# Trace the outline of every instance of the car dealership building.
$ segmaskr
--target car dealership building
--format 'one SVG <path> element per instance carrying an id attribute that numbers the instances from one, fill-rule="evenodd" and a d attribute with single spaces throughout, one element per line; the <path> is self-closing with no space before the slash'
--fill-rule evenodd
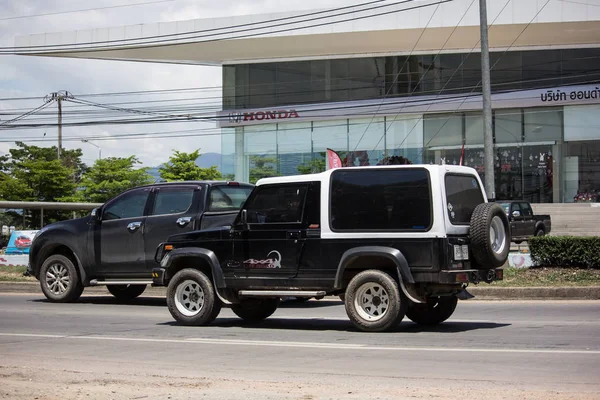
<path id="1" fill-rule="evenodd" d="M 397 2 L 380 9 L 350 8 L 336 16 L 320 10 L 196 20 L 21 37 L 16 40 L 16 47 L 59 46 L 30 53 L 34 55 L 210 65 L 223 66 L 223 107 L 216 117 L 222 133 L 223 172 L 245 182 L 267 174 L 290 175 L 322 169 L 326 148 L 336 150 L 347 165 L 377 165 L 394 162 L 458 164 L 464 147 L 464 163 L 484 175 L 484 149 L 479 42 L 479 9 L 476 0 L 456 0 L 444 3 L 432 0 Z M 524 199 L 533 203 L 561 203 L 594 196 L 600 189 L 600 7 L 583 2 L 520 0 L 488 0 L 495 167 L 497 198 Z M 246 32 L 231 39 L 232 33 L 213 39 L 192 37 L 187 32 L 205 32 L 231 26 L 245 26 Z M 168 35 L 168 43 L 130 43 L 125 40 Z M 95 48 L 83 47 L 87 43 L 95 43 Z"/>

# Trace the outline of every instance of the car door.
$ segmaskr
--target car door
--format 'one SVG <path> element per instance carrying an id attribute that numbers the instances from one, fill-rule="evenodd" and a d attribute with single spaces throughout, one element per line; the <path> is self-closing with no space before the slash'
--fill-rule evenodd
<path id="1" fill-rule="evenodd" d="M 305 238 L 302 229 L 302 219 L 308 184 L 294 184 L 268 185 L 257 187 L 246 203 L 245 207 L 247 218 L 247 229 L 238 223 L 232 228 L 233 242 L 233 259 L 225 266 L 227 275 L 242 278 L 290 278 L 296 276 L 298 270 L 299 258 Z"/>
<path id="2" fill-rule="evenodd" d="M 184 184 L 180 185 L 169 185 L 159 186 L 154 189 L 152 194 L 151 211 L 146 219 L 144 233 L 146 264 L 148 272 L 157 265 L 154 259 L 155 253 L 158 245 L 166 240 L 169 236 L 188 232 L 198 228 L 199 222 L 199 216 L 202 211 L 199 207 L 203 204 L 202 197 L 204 194 L 203 188 L 197 184 Z"/>
<path id="3" fill-rule="evenodd" d="M 523 225 L 522 236 L 533 236 L 535 227 L 535 222 L 533 216 L 533 211 L 529 203 L 522 202 L 524 203 L 520 203 L 523 220 Z"/>
<path id="4" fill-rule="evenodd" d="M 511 220 L 511 237 L 519 237 L 523 236 L 523 217 L 521 208 L 519 203 L 512 203 L 511 206 L 510 216 Z"/>
<path id="5" fill-rule="evenodd" d="M 144 243 L 144 225 L 146 221 L 147 209 L 151 187 L 146 187 L 128 191 L 106 204 L 102 209 L 101 221 L 95 226 L 94 237 L 96 268 L 100 277 L 140 276 L 146 271 L 146 261 Z"/>

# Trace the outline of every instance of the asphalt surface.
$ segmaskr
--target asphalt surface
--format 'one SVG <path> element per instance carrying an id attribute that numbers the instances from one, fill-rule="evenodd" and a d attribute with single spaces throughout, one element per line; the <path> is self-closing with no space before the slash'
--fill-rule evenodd
<path id="1" fill-rule="evenodd" d="M 85 296 L 76 304 L 54 304 L 45 301 L 42 295 L 0 293 L 0 398 L 164 398 L 275 399 L 453 398 L 460 397 L 472 399 L 529 398 L 600 399 L 600 301 L 461 301 L 453 318 L 436 328 L 423 328 L 405 319 L 394 332 L 374 334 L 356 331 L 348 320 L 341 301 L 325 300 L 283 304 L 272 317 L 260 324 L 248 325 L 224 308 L 216 322 L 209 327 L 185 327 L 176 325 L 166 308 L 164 298 L 142 298 L 128 304 L 119 304 L 110 296 Z"/>

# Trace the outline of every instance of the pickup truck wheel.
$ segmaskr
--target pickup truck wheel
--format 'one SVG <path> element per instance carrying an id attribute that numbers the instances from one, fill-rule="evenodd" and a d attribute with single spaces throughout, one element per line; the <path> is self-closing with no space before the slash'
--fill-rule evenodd
<path id="1" fill-rule="evenodd" d="M 146 289 L 146 285 L 107 285 L 108 291 L 118 300 L 122 301 L 126 301 L 131 300 L 140 296 Z"/>
<path id="2" fill-rule="evenodd" d="M 452 315 L 456 308 L 458 299 L 455 295 L 450 297 L 438 297 L 428 298 L 426 303 L 410 303 L 406 316 L 415 323 L 422 325 L 436 325 L 441 323 L 448 319 Z"/>
<path id="3" fill-rule="evenodd" d="M 540 228 L 541 229 L 536 230 L 535 235 L 536 236 L 543 236 L 545 235 L 545 231 L 544 230 Z"/>
<path id="4" fill-rule="evenodd" d="M 480 269 L 492 269 L 497 268 L 503 265 L 507 259 L 511 240 L 508 220 L 503 208 L 496 203 L 482 203 L 476 207 L 471 217 L 470 226 L 471 251 L 474 258 Z"/>
<path id="5" fill-rule="evenodd" d="M 348 316 L 354 325 L 362 331 L 377 332 L 385 331 L 401 322 L 406 312 L 408 305 L 408 300 L 400 290 L 395 280 L 385 272 L 377 270 L 366 270 L 356 275 L 350 282 L 345 293 L 345 308 Z"/>
<path id="6" fill-rule="evenodd" d="M 248 322 L 254 323 L 262 321 L 272 315 L 278 307 L 279 303 L 279 299 L 272 299 L 245 299 L 236 304 L 231 304 L 231 310 L 239 317 Z"/>
<path id="7" fill-rule="evenodd" d="M 168 286 L 167 293 L 167 305 L 170 312 L 175 320 L 184 325 L 192 325 L 197 326 L 210 324 L 218 315 L 221 309 L 222 305 L 215 292 L 212 282 L 203 272 L 193 269 L 183 269 L 176 274 L 171 280 Z"/>
<path id="8" fill-rule="evenodd" d="M 84 289 L 81 283 L 76 269 L 72 261 L 68 258 L 62 255 L 54 255 L 47 258 L 44 262 L 40 270 L 40 282 L 41 288 L 46 298 L 54 302 L 72 302 L 77 300 L 81 295 Z"/>

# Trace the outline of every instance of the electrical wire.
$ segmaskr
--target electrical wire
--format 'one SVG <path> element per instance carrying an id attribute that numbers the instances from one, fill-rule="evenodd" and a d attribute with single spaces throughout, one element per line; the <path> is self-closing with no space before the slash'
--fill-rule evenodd
<path id="1" fill-rule="evenodd" d="M 19 19 L 34 18 L 46 16 L 84 12 L 100 10 L 120 8 L 140 6 L 141 5 L 147 5 L 160 3 L 172 2 L 176 0 L 155 0 L 153 1 L 144 2 L 140 3 L 126 4 L 110 6 L 92 8 L 66 11 L 37 14 L 18 16 L 6 17 L 0 18 L 0 21 L 14 20 Z"/>
<path id="2" fill-rule="evenodd" d="M 434 3 L 420 5 L 391 11 L 376 13 L 368 15 L 343 19 L 334 21 L 296 27 L 273 30 L 267 32 L 251 33 L 238 36 L 231 36 L 220 38 L 209 39 L 190 42 L 196 44 L 246 38 L 299 30 L 360 20 L 398 13 L 418 9 L 424 8 L 443 3 L 454 1 L 455 0 L 439 0 Z M 170 46 L 174 44 L 181 44 L 189 42 L 181 42 L 176 40 L 176 43 L 163 43 L 166 42 L 173 42 L 173 39 L 169 39 L 143 43 L 139 43 L 134 46 L 121 45 L 111 46 L 81 47 L 76 47 L 45 51 L 33 50 L 27 50 L 33 47 L 26 47 L 21 50 L 17 48 L 7 48 L 11 50 L 0 50 L 0 54 L 22 55 L 33 54 L 37 55 L 68 52 L 77 52 L 81 53 L 99 51 L 105 51 L 114 48 L 124 49 L 131 48 L 135 48 L 144 45 L 155 47 L 161 47 Z M 186 38 L 188 40 L 204 37 L 215 36 L 224 34 L 212 34 L 202 36 Z M 278 26 L 286 26 L 290 24 L 278 24 L 271 26 L 257 29 L 263 30 Z M 386 6 L 398 5 L 412 0 L 404 0 Z M 353 11 L 335 15 L 334 18 L 342 15 L 356 13 Z M 358 12 L 367 11 L 376 8 L 380 8 L 385 6 L 378 6 L 369 8 Z M 237 33 L 249 30 L 256 30 L 256 28 L 253 29 L 241 30 L 237 32 L 227 32 L 230 33 Z M 313 20 L 333 17 L 328 15 L 328 17 L 314 18 Z M 299 22 L 311 22 L 309 20 Z M 46 48 L 50 46 L 40 46 Z"/>

